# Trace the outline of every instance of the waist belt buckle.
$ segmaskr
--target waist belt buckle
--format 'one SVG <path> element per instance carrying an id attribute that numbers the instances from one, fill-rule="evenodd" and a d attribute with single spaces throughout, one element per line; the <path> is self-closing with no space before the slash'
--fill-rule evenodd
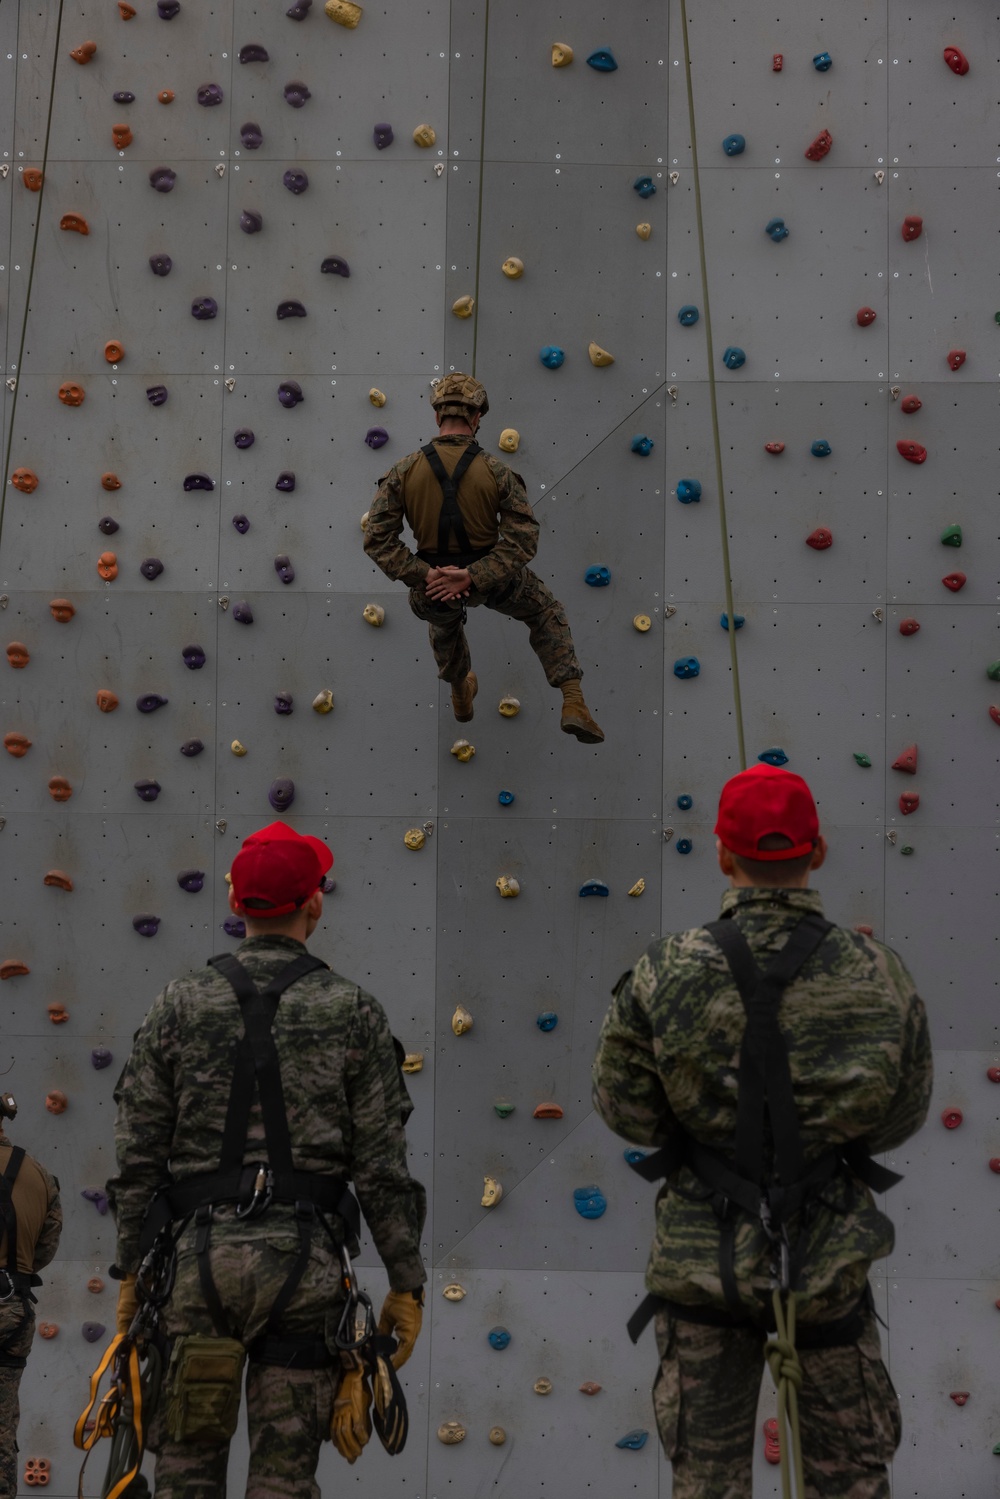
<path id="1" fill-rule="evenodd" d="M 235 1215 L 239 1218 L 251 1218 L 261 1215 L 268 1207 L 272 1199 L 273 1185 L 273 1174 L 265 1163 L 258 1163 L 251 1199 L 245 1207 L 239 1203 L 235 1207 Z"/>

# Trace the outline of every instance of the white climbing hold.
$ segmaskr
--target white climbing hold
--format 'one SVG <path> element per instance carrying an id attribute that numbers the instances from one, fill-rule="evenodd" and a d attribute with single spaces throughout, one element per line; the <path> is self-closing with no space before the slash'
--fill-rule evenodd
<path id="1" fill-rule="evenodd" d="M 385 406 L 387 398 L 385 394 L 379 389 L 372 387 L 369 392 L 369 400 L 373 406 L 380 408 Z"/>
<path id="2" fill-rule="evenodd" d="M 363 610 L 363 617 L 372 627 L 381 627 L 385 618 L 385 612 L 384 607 L 376 603 L 368 603 Z"/>
<path id="3" fill-rule="evenodd" d="M 523 261 L 517 257 L 508 257 L 503 263 L 501 268 L 504 275 L 510 279 L 518 279 L 523 276 L 524 268 Z"/>
<path id="4" fill-rule="evenodd" d="M 506 696 L 499 701 L 498 710 L 501 715 L 509 718 L 516 716 L 520 710 L 520 704 L 519 700 L 511 696 Z"/>
<path id="5" fill-rule="evenodd" d="M 520 893 L 520 885 L 516 878 L 511 876 L 501 875 L 496 881 L 496 886 L 502 898 L 516 898 Z"/>
<path id="6" fill-rule="evenodd" d="M 481 1201 L 481 1205 L 486 1208 L 491 1208 L 496 1206 L 502 1198 L 503 1192 L 502 1184 L 491 1176 L 484 1176 L 484 1191 Z"/>
<path id="7" fill-rule="evenodd" d="M 451 754 L 457 758 L 461 763 L 469 763 L 475 754 L 475 748 L 468 740 L 460 739 L 455 742 L 451 748 Z"/>

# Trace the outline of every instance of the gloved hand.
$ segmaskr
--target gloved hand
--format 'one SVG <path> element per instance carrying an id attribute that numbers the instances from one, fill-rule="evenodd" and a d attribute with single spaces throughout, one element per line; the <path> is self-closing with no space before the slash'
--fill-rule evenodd
<path id="1" fill-rule="evenodd" d="M 396 1337 L 399 1345 L 391 1360 L 394 1367 L 398 1370 L 405 1364 L 411 1355 L 422 1326 L 422 1312 L 424 1295 L 422 1287 L 414 1291 L 397 1292 L 391 1290 L 385 1298 L 377 1326 L 377 1333 Z"/>
<path id="2" fill-rule="evenodd" d="M 370 1411 L 372 1395 L 363 1369 L 351 1369 L 344 1372 L 335 1400 L 331 1426 L 331 1438 L 339 1453 L 352 1465 L 361 1454 L 370 1437 L 372 1430 Z"/>
<path id="3" fill-rule="evenodd" d="M 120 1282 L 116 1312 L 116 1329 L 119 1334 L 127 1334 L 138 1309 L 138 1304 L 136 1290 L 136 1274 L 126 1274 Z"/>

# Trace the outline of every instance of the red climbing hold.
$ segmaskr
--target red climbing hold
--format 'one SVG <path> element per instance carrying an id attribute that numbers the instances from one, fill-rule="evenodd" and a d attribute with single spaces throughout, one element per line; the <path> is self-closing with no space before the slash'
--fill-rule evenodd
<path id="1" fill-rule="evenodd" d="M 772 56 L 772 70 L 776 72 L 782 71 L 783 65 L 783 54 L 777 53 Z"/>
<path id="2" fill-rule="evenodd" d="M 818 161 L 824 158 L 830 150 L 833 142 L 832 137 L 827 130 L 823 130 L 813 141 L 804 153 L 807 159 L 814 161 Z"/>
<path id="3" fill-rule="evenodd" d="M 969 63 L 961 50 L 953 46 L 949 46 L 944 49 L 943 58 L 950 69 L 959 76 L 963 76 L 969 72 Z"/>
<path id="4" fill-rule="evenodd" d="M 917 744 L 913 744 L 904 749 L 892 764 L 893 769 L 911 774 L 915 774 L 917 770 L 918 750 Z"/>
<path id="5" fill-rule="evenodd" d="M 769 1464 L 776 1465 L 780 1463 L 779 1429 L 777 1419 L 769 1418 L 763 1423 L 764 1445 L 764 1453 L 765 1459 Z"/>
<path id="6" fill-rule="evenodd" d="M 812 532 L 806 539 L 806 544 L 816 550 L 823 550 L 829 548 L 833 542 L 833 537 L 830 530 L 823 527 L 819 527 Z"/>
<path id="7" fill-rule="evenodd" d="M 1000 1174 L 1000 1157 L 995 1157 L 990 1159 L 989 1163 L 989 1167 L 992 1172 L 996 1174 Z"/>
<path id="8" fill-rule="evenodd" d="M 920 802 L 919 793 L 905 792 L 899 798 L 899 807 L 901 812 L 904 816 L 908 816 L 918 809 Z"/>
<path id="9" fill-rule="evenodd" d="M 956 592 L 960 591 L 965 585 L 967 581 L 967 575 L 962 572 L 953 572 L 946 575 L 942 578 L 943 585 L 951 591 Z"/>
<path id="10" fill-rule="evenodd" d="M 987 1069 L 987 1079 L 994 1083 L 1000 1084 L 1000 1066 L 994 1066 Z"/>
<path id="11" fill-rule="evenodd" d="M 950 1393 L 950 1397 L 957 1406 L 964 1406 L 970 1397 L 969 1391 L 954 1391 Z"/>
<path id="12" fill-rule="evenodd" d="M 921 236 L 923 227 L 923 218 L 918 215 L 908 215 L 904 219 L 901 231 L 903 239 L 908 242 L 915 240 Z"/>
<path id="13" fill-rule="evenodd" d="M 769 442 L 765 444 L 765 451 L 770 454 L 775 455 L 782 453 L 785 448 L 784 442 Z"/>
<path id="14" fill-rule="evenodd" d="M 902 619 L 899 626 L 899 632 L 904 635 L 908 636 L 916 634 L 920 628 L 919 622 L 913 617 Z"/>
<path id="15" fill-rule="evenodd" d="M 896 444 L 897 450 L 904 459 L 916 464 L 922 464 L 926 459 L 928 450 L 920 444 L 909 440 L 899 439 Z"/>
<path id="16" fill-rule="evenodd" d="M 963 1115 L 961 1110 L 952 1108 L 944 1110 L 941 1116 L 942 1123 L 944 1127 L 950 1130 L 958 1128 L 963 1122 Z"/>
<path id="17" fill-rule="evenodd" d="M 1000 725 L 1000 707 L 992 704 L 989 709 L 989 715 L 996 724 Z"/>
<path id="18" fill-rule="evenodd" d="M 869 306 L 864 306 L 857 311 L 856 316 L 857 323 L 862 327 L 866 327 L 872 324 L 876 319 L 877 314 L 875 310 Z"/>
<path id="19" fill-rule="evenodd" d="M 966 351 L 956 349 L 949 351 L 947 358 L 947 362 L 952 371 L 956 371 L 963 366 L 966 361 Z"/>
<path id="20" fill-rule="evenodd" d="M 901 403 L 901 409 L 906 414 L 913 414 L 922 407 L 922 402 L 916 395 L 909 395 L 904 397 Z"/>
<path id="21" fill-rule="evenodd" d="M 873 937 L 873 927 L 866 924 L 857 924 L 854 928 L 855 931 L 861 934 L 869 937 Z"/>

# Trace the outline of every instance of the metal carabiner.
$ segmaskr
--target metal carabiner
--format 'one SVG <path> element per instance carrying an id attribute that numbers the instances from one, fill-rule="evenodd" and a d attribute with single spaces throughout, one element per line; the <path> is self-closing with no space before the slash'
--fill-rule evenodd
<path id="1" fill-rule="evenodd" d="M 235 1208 L 235 1216 L 239 1218 L 252 1218 L 266 1210 L 270 1203 L 272 1195 L 273 1175 L 264 1164 L 260 1163 L 257 1170 L 252 1197 L 245 1208 L 238 1203 Z"/>

